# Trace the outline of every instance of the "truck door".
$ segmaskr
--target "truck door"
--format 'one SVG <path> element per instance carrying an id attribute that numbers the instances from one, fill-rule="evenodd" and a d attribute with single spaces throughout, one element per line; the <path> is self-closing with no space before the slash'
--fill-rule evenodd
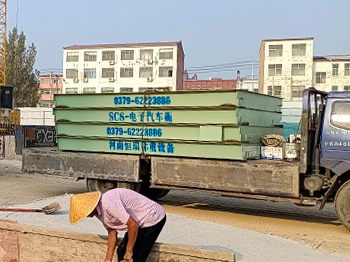
<path id="1" fill-rule="evenodd" d="M 321 139 L 321 166 L 330 169 L 337 174 L 340 175 L 349 170 L 350 170 L 350 93 L 346 92 L 339 92 L 337 93 L 329 93 L 327 100 L 324 120 Z"/>

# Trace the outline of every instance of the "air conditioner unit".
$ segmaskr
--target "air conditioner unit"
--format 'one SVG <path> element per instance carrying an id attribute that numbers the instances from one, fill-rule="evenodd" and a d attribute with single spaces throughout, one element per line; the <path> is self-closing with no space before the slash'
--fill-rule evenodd
<path id="1" fill-rule="evenodd" d="M 113 78 L 109 78 L 109 82 L 114 82 L 116 80 Z"/>
<path id="2" fill-rule="evenodd" d="M 150 60 L 149 58 L 148 63 L 150 66 L 153 62 L 153 60 L 151 59 Z"/>
<path id="3" fill-rule="evenodd" d="M 153 78 L 152 77 L 148 77 L 147 80 L 147 82 L 152 82 L 153 80 Z"/>
<path id="4" fill-rule="evenodd" d="M 84 82 L 87 83 L 88 82 L 88 78 L 84 78 Z"/>
<path id="5" fill-rule="evenodd" d="M 113 60 L 109 61 L 110 66 L 111 65 L 114 65 L 115 63 L 115 61 L 111 61 Z"/>
<path id="6" fill-rule="evenodd" d="M 76 78 L 74 79 L 73 80 L 74 83 L 78 83 L 79 81 L 80 80 Z"/>

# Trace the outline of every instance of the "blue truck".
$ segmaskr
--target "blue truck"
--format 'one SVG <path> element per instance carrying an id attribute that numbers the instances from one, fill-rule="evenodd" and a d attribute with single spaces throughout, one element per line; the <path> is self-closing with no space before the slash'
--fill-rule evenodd
<path id="1" fill-rule="evenodd" d="M 87 187 L 89 191 L 99 190 L 103 192 L 116 187 L 123 187 L 130 188 L 154 199 L 164 197 L 171 189 L 193 189 L 216 193 L 226 196 L 244 198 L 290 202 L 300 205 L 319 205 L 321 210 L 326 203 L 334 203 L 336 214 L 343 225 L 350 230 L 350 93 L 344 92 L 336 92 L 326 93 L 313 88 L 309 88 L 303 91 L 303 108 L 301 122 L 300 160 L 296 162 L 291 162 L 267 160 L 255 160 L 239 161 L 216 159 L 186 158 L 180 157 L 133 155 L 81 152 L 64 152 L 51 148 L 25 148 L 22 153 L 23 159 L 22 167 L 23 171 L 76 177 L 78 179 L 86 179 Z"/>

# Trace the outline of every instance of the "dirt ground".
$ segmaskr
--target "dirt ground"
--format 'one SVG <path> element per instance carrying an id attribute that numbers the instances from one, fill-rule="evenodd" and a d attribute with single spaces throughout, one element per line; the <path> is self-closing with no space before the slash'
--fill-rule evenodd
<path id="1" fill-rule="evenodd" d="M 336 218 L 332 205 L 326 205 L 323 211 L 318 211 L 318 207 L 301 207 L 286 203 L 275 203 L 267 201 L 260 201 L 230 198 L 194 191 L 172 191 L 159 202 L 165 207 L 167 212 L 194 218 L 242 228 L 307 243 L 318 249 L 333 252 L 340 252 L 350 255 L 350 234 L 340 223 Z M 31 201 L 65 194 L 86 192 L 85 181 L 76 182 L 71 178 L 56 177 L 39 174 L 28 174 L 20 172 L 21 163 L 17 161 L 10 161 L 0 160 L 0 206 L 8 206 Z"/>

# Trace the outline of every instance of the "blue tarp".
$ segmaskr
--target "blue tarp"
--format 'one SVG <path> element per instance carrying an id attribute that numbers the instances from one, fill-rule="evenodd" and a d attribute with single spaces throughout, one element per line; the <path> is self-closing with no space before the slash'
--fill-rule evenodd
<path id="1" fill-rule="evenodd" d="M 300 134 L 300 127 L 298 131 L 299 123 L 289 123 L 283 122 L 285 123 L 281 123 L 283 124 L 284 132 L 284 137 L 287 139 L 289 139 L 290 135 L 295 134 L 296 131 L 298 130 L 297 134 Z"/>

